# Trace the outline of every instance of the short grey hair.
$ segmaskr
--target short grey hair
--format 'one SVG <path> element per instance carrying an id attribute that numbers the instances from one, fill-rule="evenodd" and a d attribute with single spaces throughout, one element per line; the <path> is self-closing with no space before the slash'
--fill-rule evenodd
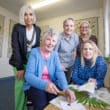
<path id="1" fill-rule="evenodd" d="M 36 20 L 36 16 L 34 11 L 31 6 L 27 5 L 23 5 L 25 6 L 21 7 L 19 14 L 19 23 L 23 25 L 25 25 L 24 16 L 27 9 L 30 9 L 31 10 L 33 14 L 33 19 L 34 17 L 33 21 L 33 24 L 35 24 Z"/>
<path id="2" fill-rule="evenodd" d="M 67 21 L 70 20 L 74 22 L 76 21 L 72 18 L 68 18 L 64 20 L 63 23 L 63 27 Z"/>
<path id="3" fill-rule="evenodd" d="M 48 36 L 55 37 L 58 39 L 59 35 L 58 31 L 56 31 L 56 30 L 52 28 L 48 28 L 43 34 L 42 38 L 41 36 L 41 41 L 44 41 Z"/>

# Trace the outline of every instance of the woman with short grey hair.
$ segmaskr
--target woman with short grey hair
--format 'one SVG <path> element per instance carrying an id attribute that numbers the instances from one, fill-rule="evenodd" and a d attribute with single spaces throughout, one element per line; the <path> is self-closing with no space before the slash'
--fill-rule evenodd
<path id="1" fill-rule="evenodd" d="M 58 34 L 54 29 L 50 28 L 43 34 L 42 41 L 42 45 L 39 47 L 32 49 L 32 50 L 29 57 L 26 69 L 25 78 L 26 82 L 24 86 L 24 90 L 29 92 L 30 93 L 30 97 L 32 101 L 34 108 L 34 110 L 44 110 L 45 106 L 49 103 L 50 100 L 54 98 L 59 94 L 61 90 L 64 91 L 65 94 L 69 103 L 73 102 L 75 100 L 75 96 L 74 93 L 69 90 L 68 87 L 67 81 L 64 73 L 61 66 L 59 58 L 57 52 L 53 51 L 54 48 L 57 42 L 58 38 Z"/>
<path id="2" fill-rule="evenodd" d="M 77 34 L 74 32 L 75 28 L 75 22 L 73 18 L 68 18 L 64 20 L 63 23 L 63 32 L 61 32 L 59 36 L 59 40 L 55 48 L 55 49 L 58 53 L 60 60 L 60 61 L 62 65 L 62 67 L 65 73 L 68 83 L 69 85 L 71 82 L 71 78 L 73 66 L 73 64 L 75 60 L 76 54 L 76 50 L 79 42 L 79 38 Z"/>
<path id="3" fill-rule="evenodd" d="M 44 32 L 42 37 L 41 38 L 42 41 L 45 40 L 48 35 L 50 35 L 52 37 L 56 37 L 58 39 L 59 34 L 55 29 L 51 28 L 48 29 L 48 30 Z"/>
<path id="4" fill-rule="evenodd" d="M 40 45 L 40 35 L 41 31 L 39 27 L 35 25 L 36 19 L 35 14 L 31 6 L 26 5 L 21 8 L 19 16 L 19 23 L 15 24 L 13 28 L 12 35 L 12 43 L 11 41 L 12 47 L 12 54 L 10 59 L 9 62 L 14 68 L 15 80 L 16 78 L 15 85 L 15 109 L 13 110 L 25 110 L 25 99 L 23 90 L 24 76 L 25 67 L 27 63 L 27 59 L 28 55 L 30 52 L 32 48 L 37 47 Z"/>

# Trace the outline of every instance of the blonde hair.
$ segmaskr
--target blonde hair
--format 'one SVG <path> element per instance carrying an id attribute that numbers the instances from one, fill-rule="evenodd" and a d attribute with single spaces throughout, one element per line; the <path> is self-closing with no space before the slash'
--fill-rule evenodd
<path id="1" fill-rule="evenodd" d="M 91 34 L 91 32 L 90 23 L 88 21 L 84 20 L 80 23 L 80 29 L 82 27 L 85 22 L 88 26 L 89 30 L 87 35 L 88 35 L 89 38 Z M 81 34 L 80 35 L 81 37 Z"/>
<path id="2" fill-rule="evenodd" d="M 35 24 L 36 20 L 36 16 L 34 11 L 31 6 L 27 5 L 23 5 L 25 6 L 21 7 L 19 14 L 19 23 L 23 25 L 25 25 L 24 16 L 27 9 L 30 9 L 32 11 L 33 15 L 33 24 Z"/>
<path id="3" fill-rule="evenodd" d="M 102 56 L 101 52 L 93 41 L 89 40 L 85 41 L 81 46 L 81 65 L 84 66 L 85 64 L 83 53 L 83 49 L 85 44 L 89 43 L 93 48 L 94 49 L 94 53 L 93 57 L 90 62 L 91 62 L 91 66 L 92 68 L 95 64 L 97 56 Z"/>

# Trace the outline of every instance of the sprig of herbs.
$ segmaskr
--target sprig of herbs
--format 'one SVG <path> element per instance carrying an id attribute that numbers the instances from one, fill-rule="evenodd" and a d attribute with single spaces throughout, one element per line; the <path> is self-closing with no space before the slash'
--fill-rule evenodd
<path id="1" fill-rule="evenodd" d="M 78 103 L 82 103 L 84 105 L 94 108 L 104 108 L 102 109 L 109 107 L 110 107 L 110 104 L 109 104 L 98 99 L 94 97 L 89 97 L 89 95 L 85 92 L 80 92 L 76 89 L 72 87 L 70 87 L 71 90 L 75 92 L 76 98 L 78 102 Z"/>

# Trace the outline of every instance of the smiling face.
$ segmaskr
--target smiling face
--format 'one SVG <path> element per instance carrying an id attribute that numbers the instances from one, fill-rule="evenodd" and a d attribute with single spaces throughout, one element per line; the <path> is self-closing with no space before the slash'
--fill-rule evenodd
<path id="1" fill-rule="evenodd" d="M 32 25 L 34 20 L 34 16 L 32 11 L 29 7 L 25 12 L 24 17 L 24 21 L 27 26 L 28 26 Z"/>
<path id="2" fill-rule="evenodd" d="M 43 43 L 43 47 L 46 52 L 51 52 L 54 48 L 57 42 L 57 37 L 56 36 L 52 36 L 48 35 L 44 40 Z"/>
<path id="3" fill-rule="evenodd" d="M 83 47 L 82 53 L 84 58 L 89 60 L 92 59 L 95 53 L 95 50 L 93 46 L 89 43 L 85 43 Z"/>
<path id="4" fill-rule="evenodd" d="M 64 30 L 64 33 L 68 36 L 70 36 L 74 30 L 74 21 L 70 20 L 68 20 L 64 22 L 63 26 Z"/>
<path id="5" fill-rule="evenodd" d="M 80 27 L 80 31 L 81 35 L 85 35 L 89 34 L 89 24 L 85 22 L 83 22 Z"/>

